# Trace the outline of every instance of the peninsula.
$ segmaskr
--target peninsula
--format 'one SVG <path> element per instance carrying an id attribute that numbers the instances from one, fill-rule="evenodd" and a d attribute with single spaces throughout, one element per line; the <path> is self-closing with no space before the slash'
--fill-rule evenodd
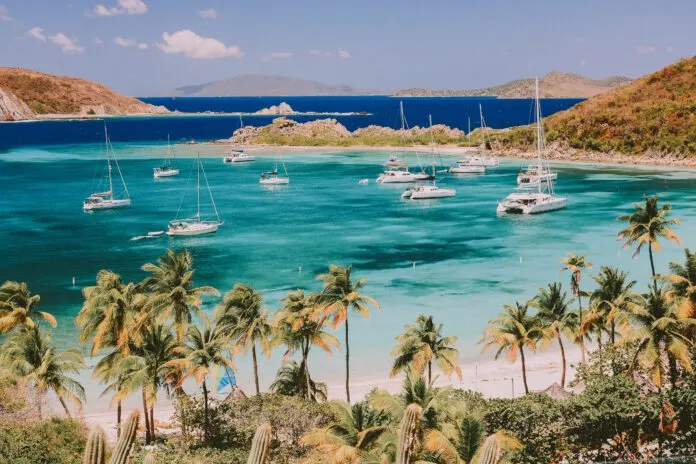
<path id="1" fill-rule="evenodd" d="M 137 99 L 120 94 L 100 84 L 80 78 L 57 76 L 22 68 L 0 68 L 0 121 L 13 121 L 43 119 L 86 118 L 93 117 L 156 114 L 170 113 L 166 108 L 144 103 Z"/>

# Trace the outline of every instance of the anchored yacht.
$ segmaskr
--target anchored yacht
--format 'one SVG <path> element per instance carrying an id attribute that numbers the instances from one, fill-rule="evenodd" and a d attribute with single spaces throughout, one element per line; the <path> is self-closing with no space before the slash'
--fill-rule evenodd
<path id="1" fill-rule="evenodd" d="M 223 162 L 226 163 L 245 163 L 255 161 L 256 157 L 252 155 L 245 153 L 241 150 L 232 150 L 228 155 L 224 157 Z"/>
<path id="2" fill-rule="evenodd" d="M 169 134 L 168 136 L 167 153 L 163 164 L 159 167 L 153 169 L 153 177 L 158 178 L 171 177 L 179 175 L 180 171 L 179 169 L 172 165 L 172 161 L 174 154 L 170 144 Z"/>
<path id="3" fill-rule="evenodd" d="M 105 149 L 107 165 L 108 191 L 96 192 L 89 195 L 83 202 L 83 210 L 87 212 L 92 211 L 119 208 L 129 206 L 131 201 L 124 178 L 123 177 L 117 160 L 113 152 L 113 148 L 110 141 L 106 125 L 104 125 L 105 137 Z M 114 195 L 114 188 L 112 168 L 112 159 L 116 168 L 123 190 L 119 195 Z"/>

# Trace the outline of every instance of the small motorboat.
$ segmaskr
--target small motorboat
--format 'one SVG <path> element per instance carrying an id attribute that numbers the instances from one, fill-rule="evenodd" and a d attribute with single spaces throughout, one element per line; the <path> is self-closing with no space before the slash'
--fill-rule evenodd
<path id="1" fill-rule="evenodd" d="M 231 152 L 226 156 L 224 157 L 223 162 L 228 164 L 235 163 L 243 163 L 255 161 L 255 156 L 245 153 L 240 150 L 236 150 Z"/>
<path id="2" fill-rule="evenodd" d="M 156 238 L 161 237 L 164 235 L 164 231 L 154 231 L 152 232 L 148 232 L 147 234 L 147 238 Z"/>
<path id="3" fill-rule="evenodd" d="M 449 168 L 449 174 L 482 174 L 486 172 L 486 167 L 482 165 L 475 164 L 471 164 L 469 159 L 458 160 L 455 165 Z"/>
<path id="4" fill-rule="evenodd" d="M 393 168 L 407 168 L 408 166 L 406 162 L 402 160 L 396 155 L 391 155 L 387 161 L 383 164 L 383 166 Z"/>
<path id="5" fill-rule="evenodd" d="M 453 197 L 456 195 L 456 190 L 451 188 L 441 188 L 434 185 L 419 185 L 407 189 L 402 193 L 401 198 L 408 198 L 412 200 L 433 199 Z"/>
<path id="6" fill-rule="evenodd" d="M 130 239 L 130 241 L 138 241 L 147 238 L 147 236 L 141 235 L 137 236 L 135 236 Z"/>
<path id="7" fill-rule="evenodd" d="M 363 179 L 359 181 L 358 184 L 362 185 L 366 185 L 369 184 L 369 179 Z"/>

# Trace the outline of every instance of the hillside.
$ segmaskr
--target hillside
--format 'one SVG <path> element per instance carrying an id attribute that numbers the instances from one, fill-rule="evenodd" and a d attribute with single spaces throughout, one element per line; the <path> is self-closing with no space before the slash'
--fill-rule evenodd
<path id="1" fill-rule="evenodd" d="M 629 83 L 631 79 L 624 77 L 614 77 L 598 80 L 592 79 L 576 74 L 553 71 L 540 78 L 540 94 L 542 98 L 588 98 L 606 91 Z M 441 90 L 419 89 L 408 89 L 397 92 L 393 96 L 496 96 L 502 98 L 534 98 L 535 92 L 535 79 L 519 79 L 497 86 L 480 89 L 464 90 Z"/>
<path id="2" fill-rule="evenodd" d="M 79 78 L 56 76 L 21 68 L 0 68 L 0 120 L 19 120 L 64 115 L 86 116 L 99 115 L 119 115 L 161 113 L 168 112 L 165 108 L 146 104 L 134 98 L 120 94 L 100 84 Z"/>
<path id="3" fill-rule="evenodd" d="M 225 96 L 306 96 L 327 95 L 338 96 L 361 95 L 372 95 L 381 93 L 374 90 L 359 89 L 344 85 L 331 85 L 303 79 L 283 76 L 261 75 L 241 75 L 229 79 L 221 80 L 198 85 L 191 85 L 177 88 L 171 91 L 163 92 L 158 96 L 189 96 L 202 97 Z"/>
<path id="4" fill-rule="evenodd" d="M 599 95 L 546 119 L 549 140 L 557 140 L 573 148 L 605 152 L 614 150 L 624 153 L 636 154 L 651 151 L 692 155 L 696 154 L 696 56 L 673 64 L 657 72 L 636 80 L 628 85 Z"/>

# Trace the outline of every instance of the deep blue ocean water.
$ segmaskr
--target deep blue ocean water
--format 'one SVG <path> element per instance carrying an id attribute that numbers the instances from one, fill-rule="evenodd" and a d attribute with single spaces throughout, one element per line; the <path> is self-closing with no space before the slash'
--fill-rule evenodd
<path id="1" fill-rule="evenodd" d="M 385 96 L 364 97 L 226 97 L 204 98 L 142 98 L 146 102 L 189 113 L 210 111 L 217 112 L 253 112 L 286 101 L 297 111 L 304 112 L 354 113 L 367 112 L 371 115 L 339 116 L 334 117 L 351 130 L 373 124 L 399 128 L 399 99 Z M 428 115 L 432 114 L 434 124 L 444 124 L 464 130 L 479 127 L 479 104 L 483 106 L 484 117 L 489 127 L 500 128 L 531 123 L 533 100 L 527 99 L 466 98 L 407 98 L 403 100 L 406 117 L 410 126 L 428 124 Z M 194 140 L 203 141 L 230 137 L 240 125 L 238 116 L 195 116 L 123 118 L 109 118 L 107 122 L 114 142 L 165 141 L 169 135 L 173 141 Z M 66 144 L 97 142 L 103 139 L 103 120 L 85 120 L 81 121 L 38 121 L 15 123 L 0 123 L 0 152 L 18 146 Z M 542 99 L 543 115 L 549 115 L 568 108 L 582 100 L 574 99 Z M 244 116 L 244 124 L 257 126 L 269 124 L 274 116 Z M 296 120 L 305 121 L 328 116 L 292 116 Z"/>

